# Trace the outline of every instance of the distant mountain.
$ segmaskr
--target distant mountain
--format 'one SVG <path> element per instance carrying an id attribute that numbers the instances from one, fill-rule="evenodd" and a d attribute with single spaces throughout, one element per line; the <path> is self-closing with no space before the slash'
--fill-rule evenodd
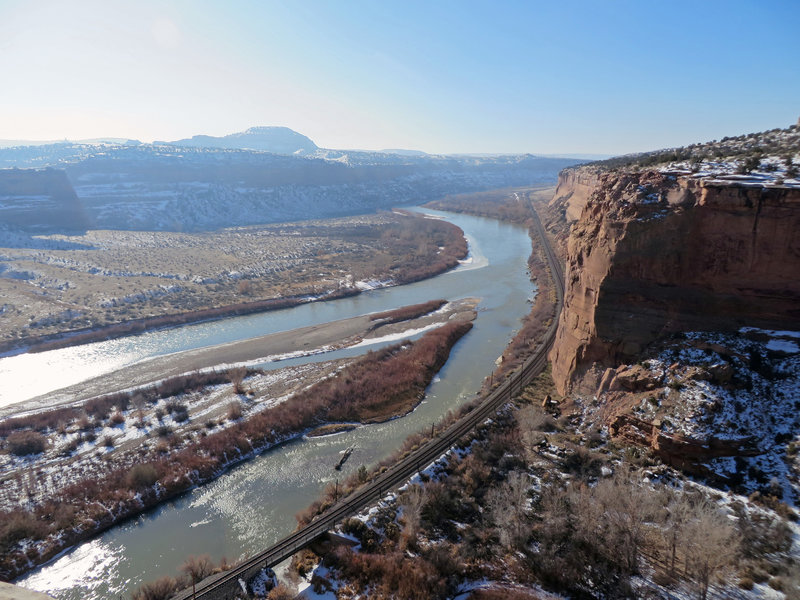
<path id="1" fill-rule="evenodd" d="M 366 213 L 381 209 L 422 203 L 448 194 L 556 182 L 558 171 L 580 161 L 520 155 L 446 156 L 399 150 L 385 152 L 321 149 L 305 136 L 283 127 L 259 127 L 222 137 L 200 136 L 168 143 L 141 144 L 135 141 L 110 139 L 0 148 L 0 225 L 29 232 L 47 232 L 85 228 L 185 231 Z M 65 213 L 68 208 L 81 218 L 70 221 Z M 46 169 L 60 172 L 58 177 Z"/>
<path id="2" fill-rule="evenodd" d="M 41 146 L 54 144 L 59 142 L 51 141 L 41 141 L 19 140 L 0 140 L 0 148 L 25 147 Z"/>
<path id="3" fill-rule="evenodd" d="M 417 150 L 401 149 L 384 149 L 379 151 L 379 152 L 387 154 L 394 154 L 404 156 L 415 156 L 419 157 L 428 156 L 427 152 Z"/>
<path id="4" fill-rule="evenodd" d="M 265 151 L 277 154 L 293 155 L 298 154 L 313 154 L 318 148 L 315 143 L 307 137 L 286 127 L 263 126 L 265 127 L 253 127 L 243 132 L 235 133 L 220 137 L 204 135 L 196 135 L 191 138 L 168 142 L 153 142 L 157 145 L 168 145 L 184 147 L 195 147 Z"/>
<path id="5" fill-rule="evenodd" d="M 72 140 L 55 140 L 45 141 L 23 140 L 0 140 L 0 148 L 29 147 L 36 147 L 61 144 L 64 145 L 71 145 L 75 144 L 82 145 L 140 145 L 141 141 L 124 138 L 92 138 L 94 139 Z"/>

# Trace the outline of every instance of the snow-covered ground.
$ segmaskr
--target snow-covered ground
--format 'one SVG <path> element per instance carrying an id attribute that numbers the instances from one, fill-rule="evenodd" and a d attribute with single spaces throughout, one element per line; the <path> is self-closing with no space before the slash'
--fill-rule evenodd
<path id="1" fill-rule="evenodd" d="M 793 188 L 800 188 L 800 175 L 789 176 L 785 160 L 779 156 L 767 156 L 762 158 L 758 167 L 747 173 L 742 173 L 743 159 L 711 160 L 704 160 L 697 162 L 683 161 L 673 162 L 657 169 L 666 174 L 680 175 L 703 179 L 709 183 L 728 184 L 734 183 L 747 186 L 783 186 Z M 795 172 L 800 166 L 800 156 L 796 159 Z"/>
<path id="2" fill-rule="evenodd" d="M 800 351 L 798 332 L 743 328 L 737 333 L 687 332 L 684 339 L 669 342 L 656 354 L 644 357 L 640 364 L 655 383 L 653 389 L 629 394 L 634 416 L 657 425 L 662 432 L 671 436 L 683 436 L 702 442 L 717 440 L 740 442 L 748 449 L 740 455 L 711 459 L 706 466 L 729 482 L 731 487 L 750 493 L 756 491 L 773 495 L 795 507 L 800 499 Z M 594 402 L 584 402 L 585 415 L 599 414 L 612 391 L 604 394 Z"/>
<path id="3" fill-rule="evenodd" d="M 340 360 L 324 363 L 312 363 L 269 371 L 247 377 L 242 384 L 251 394 L 235 394 L 230 383 L 210 386 L 199 392 L 188 392 L 150 404 L 133 402 L 127 411 L 115 411 L 105 420 L 89 419 L 46 433 L 47 447 L 43 453 L 19 457 L 9 453 L 0 453 L 0 471 L 9 476 L 0 488 L 0 509 L 7 510 L 18 506 L 27 507 L 48 497 L 56 497 L 63 487 L 80 481 L 89 476 L 95 477 L 122 467 L 130 467 L 142 461 L 142 452 L 160 455 L 179 450 L 187 444 L 205 435 L 226 429 L 239 420 L 230 407 L 235 405 L 243 416 L 251 415 L 280 404 L 292 395 L 336 371 L 342 365 Z M 169 408 L 177 405 L 185 407 L 188 418 L 183 418 L 182 411 Z"/>

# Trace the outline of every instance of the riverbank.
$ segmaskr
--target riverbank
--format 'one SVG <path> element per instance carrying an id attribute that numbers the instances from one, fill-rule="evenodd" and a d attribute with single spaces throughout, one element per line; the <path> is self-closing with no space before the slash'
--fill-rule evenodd
<path id="1" fill-rule="evenodd" d="M 18 341 L 0 343 L 0 355 L 27 352 L 40 352 L 129 336 L 159 329 L 164 329 L 226 318 L 294 307 L 304 303 L 329 300 L 354 296 L 362 292 L 357 288 L 330 290 L 321 296 L 305 296 L 276 298 L 204 309 L 189 312 L 156 316 L 133 320 L 106 326 L 52 334 L 28 338 L 22 341 L 23 347 Z"/>
<path id="2" fill-rule="evenodd" d="M 19 422 L 22 431 L 43 437 L 49 461 L 3 454 L 5 482 L 0 575 L 5 578 L 15 577 L 66 548 L 204 482 L 214 479 L 236 463 L 326 424 L 381 421 L 407 413 L 419 401 L 425 388 L 446 359 L 451 346 L 470 328 L 477 300 L 469 299 L 442 305 L 442 301 L 282 333 L 187 354 L 194 356 L 172 356 L 143 366 L 143 373 L 159 365 L 161 374 L 211 360 L 233 362 L 262 355 L 265 347 L 293 352 L 325 352 L 327 342 L 350 345 L 367 344 L 376 340 L 401 339 L 410 333 L 433 329 L 421 339 L 359 358 L 291 368 L 288 373 L 230 373 L 231 382 L 156 400 L 148 405 L 145 390 L 133 389 L 123 394 L 125 404 L 104 404 L 105 412 L 94 415 L 91 420 L 73 413 L 67 423 L 46 425 L 42 434 Z M 368 396 L 357 402 L 360 390 L 370 390 Z M 131 383 L 129 371 L 118 376 Z M 383 395 L 376 393 L 382 384 L 387 389 Z M 20 504 L 8 505 L 14 497 Z"/>
<path id="3" fill-rule="evenodd" d="M 381 339 L 399 339 L 445 323 L 475 309 L 478 299 L 466 298 L 454 302 L 436 301 L 404 308 L 389 312 L 364 315 L 199 349 L 174 353 L 138 362 L 122 370 L 103 375 L 32 399 L 0 408 L 0 418 L 58 407 L 100 396 L 144 386 L 187 373 L 214 369 L 223 370 L 242 365 L 281 361 L 290 358 L 319 354 L 362 344 L 366 346 Z M 397 312 L 403 312 L 403 318 L 397 321 L 393 315 Z"/>
<path id="4" fill-rule="evenodd" d="M 413 213 L 375 215 L 241 228 L 203 234 L 182 234 L 163 232 L 91 231 L 83 236 L 42 236 L 40 249 L 3 248 L 0 239 L 0 257 L 8 263 L 6 273 L 0 279 L 0 295 L 4 299 L 0 332 L 0 355 L 37 352 L 127 336 L 158 329 L 296 306 L 304 303 L 353 296 L 366 289 L 405 284 L 438 275 L 456 266 L 469 252 L 462 231 L 452 224 L 425 219 Z"/>
<path id="5" fill-rule="evenodd" d="M 554 283 L 538 233 L 534 228 L 532 210 L 536 210 L 542 222 L 548 211 L 548 203 L 555 191 L 554 186 L 539 186 L 531 188 L 519 188 L 450 196 L 429 203 L 422 207 L 497 219 L 527 227 L 533 250 L 528 259 L 528 271 L 531 281 L 537 284 L 537 294 L 532 300 L 531 311 L 522 319 L 522 326 L 509 343 L 499 360 L 494 374 L 484 382 L 482 391 L 486 392 L 506 374 L 518 367 L 532 351 L 533 346 L 550 325 L 555 317 L 556 294 Z M 545 231 L 553 247 L 558 247 L 557 236 L 559 232 L 554 233 Z"/>

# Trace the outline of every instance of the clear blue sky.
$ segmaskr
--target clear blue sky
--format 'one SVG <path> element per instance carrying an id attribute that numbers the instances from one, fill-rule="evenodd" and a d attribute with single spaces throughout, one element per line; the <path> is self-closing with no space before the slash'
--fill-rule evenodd
<path id="1" fill-rule="evenodd" d="M 351 0 L 245 1 L 0 0 L 0 139 L 73 139 L 106 136 L 169 140 L 200 133 L 222 135 L 256 125 L 284 125 L 310 136 L 319 146 L 335 148 L 410 148 L 436 152 L 623 153 L 685 144 L 793 124 L 800 115 L 800 0 L 586 1 Z"/>

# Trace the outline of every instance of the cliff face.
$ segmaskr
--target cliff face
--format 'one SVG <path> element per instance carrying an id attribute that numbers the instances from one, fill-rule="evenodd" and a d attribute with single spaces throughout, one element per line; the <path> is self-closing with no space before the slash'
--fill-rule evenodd
<path id="1" fill-rule="evenodd" d="M 592 193 L 599 183 L 600 173 L 587 167 L 579 169 L 567 169 L 559 173 L 558 185 L 555 192 L 551 207 L 559 208 L 568 222 L 573 222 L 578 220 Z"/>
<path id="2" fill-rule="evenodd" d="M 679 331 L 698 330 L 732 331 L 746 325 L 777 329 L 800 328 L 800 224 L 800 188 L 749 186 L 648 172 L 597 172 L 579 169 L 564 172 L 552 204 L 560 206 L 568 220 L 574 220 L 568 243 L 565 302 L 552 355 L 554 381 L 562 394 L 574 389 L 593 393 L 605 368 L 635 360 L 643 348 L 658 337 Z"/>

